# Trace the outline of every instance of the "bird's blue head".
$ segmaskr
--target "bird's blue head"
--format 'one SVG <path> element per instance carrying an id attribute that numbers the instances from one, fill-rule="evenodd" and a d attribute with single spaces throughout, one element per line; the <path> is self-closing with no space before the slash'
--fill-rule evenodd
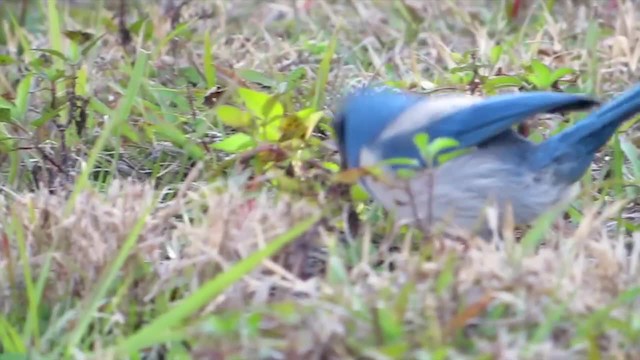
<path id="1" fill-rule="evenodd" d="M 363 88 L 349 95 L 345 100 L 340 112 L 333 121 L 333 125 L 341 155 L 343 168 L 360 167 L 360 151 L 367 145 L 372 143 L 383 131 L 385 127 L 396 119 L 404 110 L 424 99 L 418 95 L 404 92 L 399 92 L 386 88 L 381 89 L 371 88 Z"/>

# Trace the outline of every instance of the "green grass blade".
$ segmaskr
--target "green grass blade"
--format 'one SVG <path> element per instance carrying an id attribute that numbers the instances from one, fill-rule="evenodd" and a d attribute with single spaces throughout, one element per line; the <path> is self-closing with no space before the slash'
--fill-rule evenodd
<path id="1" fill-rule="evenodd" d="M 552 226 L 556 220 L 560 217 L 563 212 L 561 208 L 554 208 L 544 213 L 533 223 L 531 228 L 527 231 L 526 235 L 522 238 L 521 243 L 524 256 L 529 256 L 534 253 L 539 245 L 544 241 L 546 233 Z"/>
<path id="2" fill-rule="evenodd" d="M 19 258 L 22 263 L 28 306 L 27 320 L 24 328 L 25 336 L 33 332 L 37 334 L 39 333 L 38 324 L 38 299 L 36 299 L 36 292 L 31 273 L 31 270 L 26 241 L 24 234 L 24 230 L 21 222 L 17 215 L 13 212 L 12 217 L 12 231 L 16 239 L 16 242 L 18 246 Z"/>
<path id="3" fill-rule="evenodd" d="M 34 343 L 36 347 L 40 347 L 40 330 L 37 324 L 40 319 L 40 306 L 45 287 L 49 276 L 53 257 L 53 252 L 49 252 L 46 257 L 39 274 L 35 289 L 35 295 L 34 297 L 36 302 L 35 306 L 36 312 L 28 312 L 27 323 L 34 323 L 37 325 L 33 328 L 33 332 L 29 332 L 25 331 L 24 337 L 26 342 L 29 343 L 32 335 L 34 339 Z M 25 329 L 30 330 L 31 328 Z"/>
<path id="4" fill-rule="evenodd" d="M 216 69 L 214 64 L 213 59 L 211 48 L 212 48 L 210 39 L 210 35 L 208 31 L 204 34 L 204 46 L 203 65 L 204 73 L 206 80 L 208 88 L 213 88 L 216 84 Z"/>
<path id="5" fill-rule="evenodd" d="M 620 145 L 622 150 L 630 161 L 632 174 L 635 179 L 640 181 L 640 151 L 631 141 L 626 138 L 620 138 Z"/>
<path id="6" fill-rule="evenodd" d="M 623 171 L 624 165 L 624 155 L 621 146 L 620 139 L 618 136 L 614 136 L 612 144 L 613 155 L 611 163 L 613 179 L 612 180 L 612 184 L 614 192 L 616 198 L 624 198 L 624 187 L 623 189 L 624 179 Z"/>
<path id="7" fill-rule="evenodd" d="M 59 52 L 63 52 L 62 37 L 61 29 L 60 24 L 60 19 L 57 2 L 56 0 L 48 0 L 47 3 L 48 7 L 47 9 L 49 24 L 49 39 L 51 48 Z M 56 57 L 54 57 L 54 63 L 56 68 L 61 69 L 64 67 L 63 60 Z"/>
<path id="8" fill-rule="evenodd" d="M 325 96 L 325 90 L 329 75 L 331 67 L 331 62 L 335 53 L 337 42 L 337 32 L 332 37 L 329 45 L 326 49 L 324 56 L 318 70 L 317 78 L 315 87 L 315 91 L 312 106 L 314 109 L 318 110 L 322 107 Z"/>
<path id="9" fill-rule="evenodd" d="M 12 326 L 2 314 L 0 314 L 0 344 L 4 352 L 9 353 L 13 353 L 26 354 L 27 348 L 25 344 L 20 337 L 17 330 Z"/>

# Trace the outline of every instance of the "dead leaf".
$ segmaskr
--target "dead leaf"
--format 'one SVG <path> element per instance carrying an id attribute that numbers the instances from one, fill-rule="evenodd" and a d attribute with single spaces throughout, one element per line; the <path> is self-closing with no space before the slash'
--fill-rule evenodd
<path id="1" fill-rule="evenodd" d="M 211 108 L 216 105 L 219 99 L 223 96 L 226 91 L 226 90 L 221 87 L 216 85 L 207 92 L 204 97 L 203 101 L 203 105 L 207 106 L 207 107 Z"/>

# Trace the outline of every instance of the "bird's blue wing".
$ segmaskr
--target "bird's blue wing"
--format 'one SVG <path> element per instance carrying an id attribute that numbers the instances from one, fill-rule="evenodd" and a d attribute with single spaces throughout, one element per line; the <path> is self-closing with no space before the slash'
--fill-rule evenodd
<path id="1" fill-rule="evenodd" d="M 415 112 L 417 126 L 412 126 L 402 133 L 396 130 L 392 136 L 385 136 L 385 131 L 393 129 L 391 125 L 381 132 L 378 141 L 373 146 L 377 148 L 379 154 L 382 159 L 405 157 L 419 159 L 419 154 L 412 140 L 415 135 L 422 132 L 427 132 L 431 140 L 441 137 L 453 138 L 459 143 L 458 147 L 448 151 L 476 146 L 486 142 L 505 132 L 510 130 L 512 125 L 519 123 L 536 114 L 585 109 L 597 104 L 596 100 L 584 95 L 553 92 L 529 92 L 499 95 L 483 99 L 444 115 L 437 119 L 427 119 L 421 118 L 419 113 Z M 422 101 L 428 102 L 451 101 L 447 97 L 432 97 Z M 425 116 L 432 116 L 425 105 Z"/>
<path id="2" fill-rule="evenodd" d="M 484 142 L 508 129 L 513 125 L 519 123 L 536 114 L 585 109 L 598 104 L 596 100 L 584 95 L 553 92 L 529 92 L 494 96 L 449 115 L 430 125 L 428 130 L 434 137 L 445 136 L 452 137 L 458 140 L 463 147 L 474 146 Z"/>

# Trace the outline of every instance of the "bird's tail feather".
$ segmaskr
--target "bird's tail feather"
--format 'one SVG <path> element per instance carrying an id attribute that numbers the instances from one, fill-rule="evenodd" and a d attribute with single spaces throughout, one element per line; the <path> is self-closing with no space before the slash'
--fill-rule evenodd
<path id="1" fill-rule="evenodd" d="M 633 118 L 636 114 L 640 113 L 640 84 L 636 86 L 611 100 L 589 114 L 586 118 L 552 138 L 556 142 L 566 144 L 572 144 L 579 147 L 586 153 L 592 153 L 604 145 L 622 123 Z"/>

